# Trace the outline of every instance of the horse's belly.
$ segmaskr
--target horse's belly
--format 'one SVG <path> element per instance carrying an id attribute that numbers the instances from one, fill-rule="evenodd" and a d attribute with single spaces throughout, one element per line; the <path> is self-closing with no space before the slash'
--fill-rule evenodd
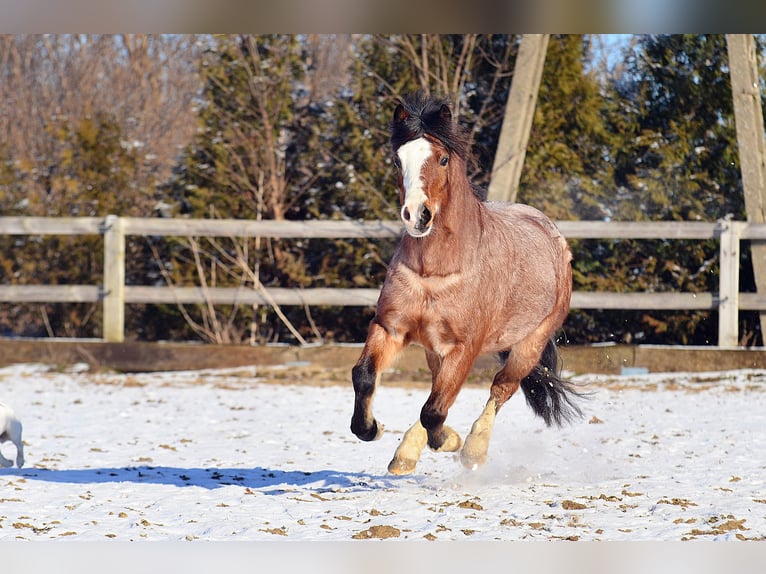
<path id="1" fill-rule="evenodd" d="M 506 329 L 498 334 L 494 337 L 488 339 L 485 343 L 482 353 L 494 353 L 502 351 L 507 351 L 533 332 L 538 325 L 539 327 L 539 322 L 530 324 L 520 324 L 516 323 L 512 325 L 508 325 Z"/>
<path id="2" fill-rule="evenodd" d="M 488 312 L 494 318 L 482 346 L 482 353 L 493 353 L 501 351 L 506 351 L 533 333 L 548 316 L 553 312 L 555 305 L 555 292 L 542 295 L 545 291 L 539 290 L 540 298 L 535 300 L 531 297 L 521 301 L 513 300 L 505 300 L 504 305 L 500 305 Z"/>

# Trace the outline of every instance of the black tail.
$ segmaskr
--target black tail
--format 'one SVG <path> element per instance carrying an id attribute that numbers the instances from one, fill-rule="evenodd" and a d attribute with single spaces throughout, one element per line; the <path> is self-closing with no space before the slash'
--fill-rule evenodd
<path id="1" fill-rule="evenodd" d="M 537 416 L 541 417 L 549 427 L 555 423 L 558 427 L 583 415 L 575 401 L 583 396 L 576 389 L 574 384 L 561 378 L 558 352 L 553 340 L 549 340 L 539 362 L 533 369 L 521 382 L 521 386 L 528 404 Z"/>

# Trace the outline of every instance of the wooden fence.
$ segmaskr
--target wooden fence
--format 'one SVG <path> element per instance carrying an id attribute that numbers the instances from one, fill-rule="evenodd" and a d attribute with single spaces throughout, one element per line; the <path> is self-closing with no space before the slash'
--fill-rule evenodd
<path id="1" fill-rule="evenodd" d="M 375 306 L 379 289 L 340 289 L 330 288 L 300 289 L 270 288 L 263 290 L 250 288 L 143 286 L 125 285 L 125 239 L 127 235 L 146 236 L 311 238 L 390 238 L 399 236 L 402 227 L 398 221 L 270 221 L 137 218 L 110 215 L 105 218 L 0 217 L 0 235 L 104 235 L 104 262 L 103 285 L 0 285 L 0 302 L 103 302 L 103 339 L 112 342 L 123 342 L 125 304 L 185 303 L 244 304 Z M 766 224 L 759 225 L 736 221 L 704 222 L 631 222 L 563 221 L 557 224 L 567 239 L 653 239 L 720 240 L 720 280 L 718 293 L 663 292 L 653 293 L 573 292 L 571 308 L 592 309 L 718 310 L 719 316 L 718 345 L 724 347 L 738 346 L 738 314 L 740 310 L 766 311 L 766 294 L 739 293 L 740 240 L 766 241 Z"/>

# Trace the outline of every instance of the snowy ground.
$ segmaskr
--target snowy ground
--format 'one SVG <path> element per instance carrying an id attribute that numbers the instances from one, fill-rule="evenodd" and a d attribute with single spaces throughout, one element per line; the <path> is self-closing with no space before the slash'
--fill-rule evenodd
<path id="1" fill-rule="evenodd" d="M 388 431 L 379 442 L 361 443 L 348 431 L 353 395 L 349 384 L 290 384 L 290 369 L 265 374 L 252 369 L 131 375 L 90 372 L 85 365 L 63 370 L 41 365 L 21 365 L 0 369 L 0 400 L 13 406 L 23 422 L 27 465 L 22 469 L 0 469 L 0 540 L 219 540 L 320 541 L 378 539 L 450 541 L 473 540 L 741 540 L 766 538 L 766 370 L 625 377 L 583 376 L 575 379 L 595 392 L 584 404 L 585 419 L 563 429 L 548 429 L 534 417 L 519 394 L 500 411 L 486 468 L 465 472 L 453 456 L 426 451 L 414 476 L 388 476 L 384 470 L 403 433 L 416 417 L 428 392 L 424 386 L 386 386 L 385 379 L 376 396 L 375 412 Z M 466 386 L 447 421 L 464 435 L 487 399 L 487 386 Z M 7 458 L 16 458 L 12 444 L 1 445 Z"/>

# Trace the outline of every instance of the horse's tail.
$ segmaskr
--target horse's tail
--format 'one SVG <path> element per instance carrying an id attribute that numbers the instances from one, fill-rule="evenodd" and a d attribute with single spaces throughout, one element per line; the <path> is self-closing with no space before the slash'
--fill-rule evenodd
<path id="1" fill-rule="evenodd" d="M 574 384 L 560 377 L 559 355 L 554 342 L 551 338 L 548 342 L 538 363 L 520 384 L 528 404 L 536 415 L 541 417 L 549 427 L 553 424 L 560 426 L 582 416 L 582 412 L 575 401 L 584 395 L 577 391 Z"/>

